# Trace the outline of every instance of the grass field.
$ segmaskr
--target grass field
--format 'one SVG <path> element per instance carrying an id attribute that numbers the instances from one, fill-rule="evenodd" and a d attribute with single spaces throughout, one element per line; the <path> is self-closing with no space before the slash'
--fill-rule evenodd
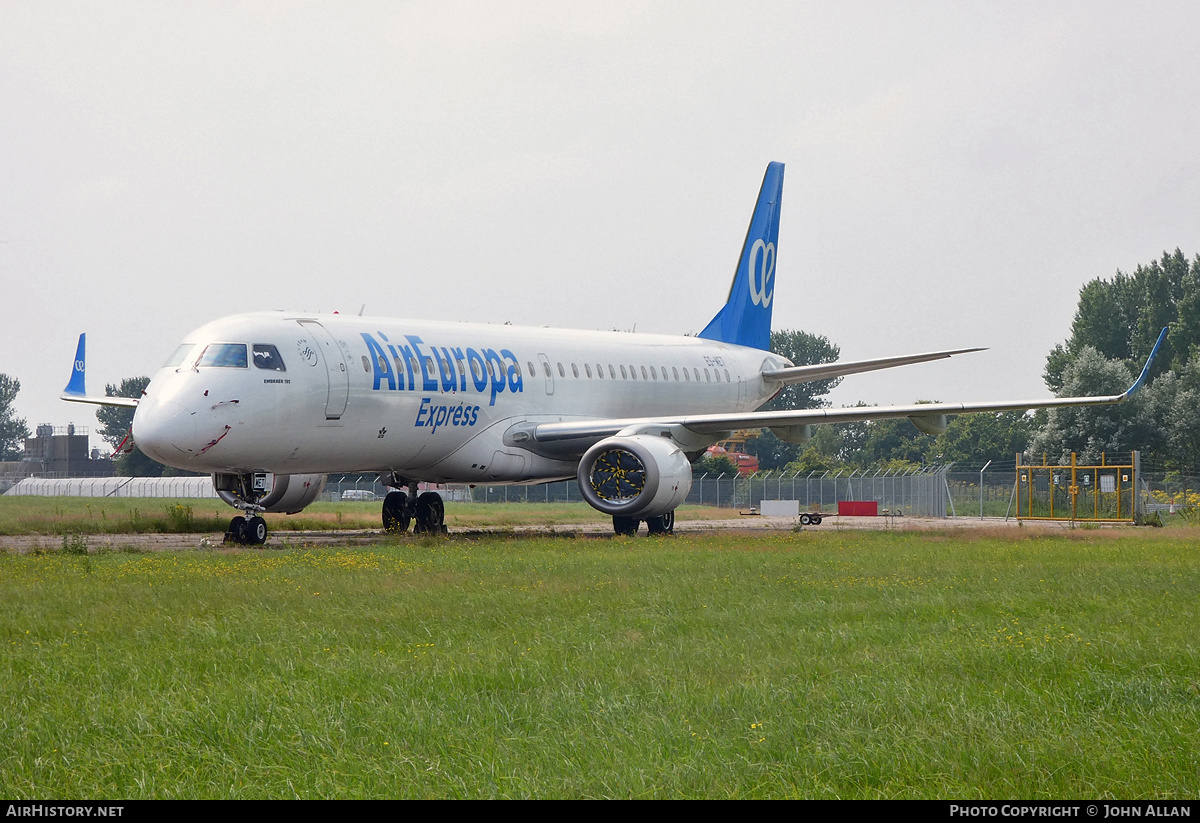
<path id="1" fill-rule="evenodd" d="M 1181 530 L 1088 530 L 1031 536 L 1012 528 L 1001 534 L 810 532 L 772 536 L 710 535 L 669 539 L 407 539 L 369 547 L 139 553 L 0 555 L 0 795 L 11 798 L 268 797 L 724 797 L 1195 798 L 1200 791 L 1200 568 L 1196 532 Z"/>

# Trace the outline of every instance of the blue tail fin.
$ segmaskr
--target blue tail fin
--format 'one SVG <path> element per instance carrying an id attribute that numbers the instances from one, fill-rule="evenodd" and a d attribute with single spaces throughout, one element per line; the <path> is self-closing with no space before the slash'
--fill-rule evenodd
<path id="1" fill-rule="evenodd" d="M 82 332 L 79 337 L 76 354 L 69 382 L 63 392 L 63 396 L 80 397 L 86 396 L 85 381 L 85 357 L 86 335 Z"/>
<path id="2" fill-rule="evenodd" d="M 700 333 L 698 337 L 765 350 L 769 349 L 771 326 L 771 306 L 773 297 L 784 168 L 784 163 L 770 162 L 767 168 L 726 304 Z"/>

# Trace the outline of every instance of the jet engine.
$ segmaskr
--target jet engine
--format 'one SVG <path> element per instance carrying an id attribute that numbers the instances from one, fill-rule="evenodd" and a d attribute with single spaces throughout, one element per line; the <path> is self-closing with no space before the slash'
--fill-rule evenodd
<path id="1" fill-rule="evenodd" d="M 269 512 L 297 513 L 316 500 L 324 488 L 328 476 L 321 474 L 274 475 L 265 473 L 257 473 L 252 475 L 224 474 L 213 474 L 213 483 L 219 497 L 229 505 L 240 508 L 239 503 L 249 502 Z"/>
<path id="2" fill-rule="evenodd" d="M 656 435 L 611 436 L 591 447 L 584 455 L 578 467 L 577 478 L 582 495 L 589 504 L 605 514 L 642 519 L 661 516 L 672 511 L 682 503 L 690 490 L 692 474 L 691 465 L 682 451 L 672 440 Z"/>

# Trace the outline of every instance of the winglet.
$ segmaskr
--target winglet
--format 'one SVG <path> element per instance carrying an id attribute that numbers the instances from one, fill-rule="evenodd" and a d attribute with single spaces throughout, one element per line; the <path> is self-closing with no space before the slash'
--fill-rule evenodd
<path id="1" fill-rule="evenodd" d="M 86 334 L 81 332 L 79 339 L 70 379 L 62 394 L 62 399 L 74 399 L 86 397 L 85 382 L 85 360 Z"/>
<path id="2" fill-rule="evenodd" d="M 1151 367 L 1167 335 L 1169 327 L 1164 327 L 1161 332 L 1139 376 L 1132 386 L 1122 395 L 1122 399 L 1127 399 L 1131 397 L 1144 385 L 1148 378 Z"/>

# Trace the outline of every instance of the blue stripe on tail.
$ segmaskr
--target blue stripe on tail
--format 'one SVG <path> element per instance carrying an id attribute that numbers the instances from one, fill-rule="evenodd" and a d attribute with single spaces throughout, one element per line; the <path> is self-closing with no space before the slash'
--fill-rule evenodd
<path id="1" fill-rule="evenodd" d="M 771 326 L 771 307 L 773 300 L 784 167 L 783 163 L 771 162 L 767 168 L 726 303 L 698 336 L 702 338 L 765 350 L 769 349 Z"/>

